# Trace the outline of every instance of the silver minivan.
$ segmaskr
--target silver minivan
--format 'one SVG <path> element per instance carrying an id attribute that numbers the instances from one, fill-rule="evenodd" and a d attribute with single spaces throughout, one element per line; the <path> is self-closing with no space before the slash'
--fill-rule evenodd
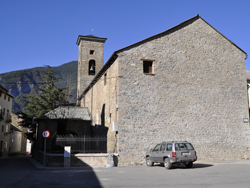
<path id="1" fill-rule="evenodd" d="M 193 162 L 197 161 L 197 155 L 195 150 L 192 144 L 186 141 L 170 141 L 168 142 L 163 142 L 158 144 L 152 149 L 148 152 L 146 152 L 146 157 L 145 155 L 147 167 L 148 166 L 153 166 L 154 163 L 163 163 L 166 169 L 170 169 L 173 163 L 174 164 L 183 164 L 188 168 L 192 168 L 193 164 Z"/>

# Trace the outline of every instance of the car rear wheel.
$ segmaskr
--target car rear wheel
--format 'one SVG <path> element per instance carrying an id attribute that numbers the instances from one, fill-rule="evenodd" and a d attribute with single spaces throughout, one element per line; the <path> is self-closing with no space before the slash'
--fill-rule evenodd
<path id="1" fill-rule="evenodd" d="M 193 166 L 193 162 L 188 162 L 190 163 L 185 164 L 187 168 L 192 168 Z"/>
<path id="2" fill-rule="evenodd" d="M 148 157 L 147 156 L 146 161 L 147 166 L 153 166 L 154 163 L 150 160 L 150 157 Z"/>
<path id="3" fill-rule="evenodd" d="M 170 158 L 165 158 L 164 162 L 164 166 L 166 169 L 170 169 L 172 165 L 169 159 Z"/>

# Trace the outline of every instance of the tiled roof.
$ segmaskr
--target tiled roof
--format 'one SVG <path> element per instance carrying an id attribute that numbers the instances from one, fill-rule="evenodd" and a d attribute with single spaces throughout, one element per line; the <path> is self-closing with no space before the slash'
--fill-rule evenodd
<path id="1" fill-rule="evenodd" d="M 4 88 L 1 84 L 0 87 L 0 92 L 3 93 L 4 93 L 12 98 L 13 98 L 15 97 L 11 95 L 6 88 Z"/>
<path id="2" fill-rule="evenodd" d="M 38 119 L 63 119 L 80 120 L 85 120 L 90 121 L 91 119 L 90 114 L 88 108 L 83 107 L 67 106 L 61 106 L 47 113 L 43 116 Z"/>
<path id="3" fill-rule="evenodd" d="M 84 35 L 79 35 L 77 40 L 76 44 L 79 45 L 81 40 L 84 39 L 84 40 L 93 41 L 103 42 L 104 43 L 107 39 L 108 38 L 103 38 L 92 35 L 88 35 L 82 36 Z"/>
<path id="4" fill-rule="evenodd" d="M 6 89 L 1 85 L 0 86 L 0 90 L 1 90 L 6 93 L 9 91 Z"/>
<path id="5" fill-rule="evenodd" d="M 11 130 L 15 131 L 22 132 L 22 131 L 12 124 L 11 125 Z"/>

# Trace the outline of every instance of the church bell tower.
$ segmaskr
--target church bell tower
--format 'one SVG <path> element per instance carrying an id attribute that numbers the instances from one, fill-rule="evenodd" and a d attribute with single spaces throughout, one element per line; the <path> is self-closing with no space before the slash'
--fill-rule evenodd
<path id="1" fill-rule="evenodd" d="M 100 38 L 93 35 L 91 35 L 83 36 L 79 35 L 76 44 L 79 46 L 78 63 L 77 94 L 77 98 L 79 98 L 83 92 L 87 87 L 89 84 L 93 79 L 98 72 L 99 72 L 103 65 L 104 48 L 104 44 L 107 39 L 108 38 Z"/>

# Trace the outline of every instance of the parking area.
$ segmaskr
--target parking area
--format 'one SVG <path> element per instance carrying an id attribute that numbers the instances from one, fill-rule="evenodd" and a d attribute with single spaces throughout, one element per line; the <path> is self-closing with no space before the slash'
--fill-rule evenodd
<path id="1" fill-rule="evenodd" d="M 28 158 L 9 158 L 0 160 L 0 188 L 11 187 L 39 188 L 44 187 L 63 188 L 74 187 L 103 187 L 107 188 L 114 187 L 122 187 L 126 188 L 139 187 L 163 187 L 200 188 L 204 188 L 225 187 L 230 188 L 234 187 L 241 188 L 248 188 L 250 184 L 250 180 L 249 176 L 250 172 L 250 161 L 246 160 L 221 162 L 203 162 L 199 161 L 193 164 L 193 168 L 188 169 L 184 166 L 175 166 L 171 169 L 167 170 L 161 165 L 154 165 L 153 167 L 141 166 L 112 167 L 110 168 L 95 168 L 87 167 L 70 169 L 66 170 L 61 168 L 47 169 L 36 169 L 29 160 Z"/>
<path id="2" fill-rule="evenodd" d="M 161 165 L 156 165 L 152 167 L 141 166 L 133 167 L 121 167 L 113 169 L 106 169 L 95 173 L 103 186 L 104 187 L 169 187 L 202 188 L 225 187 L 229 188 L 234 187 L 242 187 L 247 188 L 250 184 L 249 172 L 250 174 L 250 163 L 237 163 L 233 162 L 229 163 L 200 163 L 196 162 L 192 169 L 188 169 L 184 166 L 174 166 L 174 168 L 167 170 Z"/>

